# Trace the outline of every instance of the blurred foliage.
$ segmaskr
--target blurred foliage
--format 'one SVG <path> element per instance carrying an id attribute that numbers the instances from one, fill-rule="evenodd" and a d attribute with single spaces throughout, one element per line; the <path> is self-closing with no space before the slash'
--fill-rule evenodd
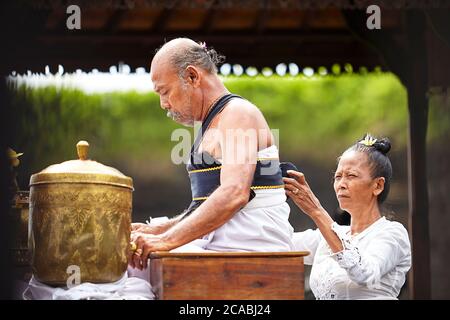
<path id="1" fill-rule="evenodd" d="M 405 147 L 407 119 L 406 91 L 396 77 L 390 74 L 373 74 L 367 75 L 348 74 L 337 77 L 331 76 L 307 79 L 295 77 L 276 77 L 264 78 L 260 77 L 249 80 L 240 78 L 229 78 L 226 82 L 228 89 L 247 98 L 261 108 L 267 119 L 271 128 L 280 130 L 280 149 L 283 154 L 290 156 L 299 155 L 319 162 L 331 157 L 335 159 L 344 149 L 368 132 L 378 136 L 389 136 L 393 141 L 393 145 L 400 148 Z"/>
<path id="2" fill-rule="evenodd" d="M 75 144 L 80 140 L 88 140 L 91 145 L 91 157 L 107 165 L 122 164 L 119 169 L 133 167 L 138 169 L 156 163 L 170 163 L 170 154 L 177 141 L 171 141 L 171 132 L 180 126 L 165 116 L 165 112 L 160 108 L 158 95 L 151 93 L 119 92 L 100 94 L 87 94 L 75 89 L 49 87 L 32 89 L 22 86 L 11 90 L 14 116 L 11 122 L 14 138 L 11 147 L 26 154 L 22 157 L 27 174 L 40 171 L 48 165 L 76 158 Z M 272 129 L 278 129 L 280 150 L 283 158 L 307 159 L 319 163 L 332 161 L 346 148 L 366 132 L 391 138 L 394 150 L 405 149 L 407 135 L 407 99 L 405 89 L 394 75 L 387 73 L 364 75 L 354 74 L 320 77 L 225 77 L 224 81 L 229 90 L 242 96 L 260 107 Z M 429 140 L 449 131 L 448 117 L 442 117 L 442 108 L 434 107 L 442 104 L 439 99 L 431 99 Z"/>
<path id="3" fill-rule="evenodd" d="M 51 164 L 77 158 L 75 146 L 79 140 L 88 140 L 91 146 L 90 151 L 90 157 L 106 164 L 113 162 L 140 159 L 156 159 L 164 153 L 169 152 L 172 146 L 170 140 L 171 133 L 178 125 L 164 116 L 164 112 L 159 108 L 159 98 L 154 94 L 141 94 L 133 92 L 121 93 L 97 94 L 88 95 L 78 90 L 70 89 L 58 89 L 54 87 L 31 89 L 22 86 L 14 90 L 12 95 L 14 119 L 13 124 L 13 135 L 16 139 L 12 144 L 25 153 L 24 159 L 30 160 L 29 166 L 30 172 L 36 172 Z"/>

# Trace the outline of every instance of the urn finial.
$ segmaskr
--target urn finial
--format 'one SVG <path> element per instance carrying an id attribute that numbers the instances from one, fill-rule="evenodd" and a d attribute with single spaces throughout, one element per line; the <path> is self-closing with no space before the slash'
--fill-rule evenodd
<path id="1" fill-rule="evenodd" d="M 87 160 L 88 156 L 89 147 L 89 143 L 86 141 L 79 141 L 76 146 L 79 159 L 82 160 Z"/>

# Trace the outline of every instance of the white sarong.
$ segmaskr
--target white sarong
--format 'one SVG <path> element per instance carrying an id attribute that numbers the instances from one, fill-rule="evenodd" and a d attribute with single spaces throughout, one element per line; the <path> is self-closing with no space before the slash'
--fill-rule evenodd
<path id="1" fill-rule="evenodd" d="M 255 190 L 256 196 L 243 208 L 234 215 L 230 220 L 220 227 L 200 239 L 195 240 L 185 245 L 173 250 L 173 251 L 194 252 L 205 250 L 211 251 L 258 252 L 269 252 L 294 251 L 294 245 L 292 241 L 293 232 L 293 228 L 289 222 L 290 207 L 287 203 L 284 188 L 270 189 Z M 278 148 L 274 145 L 258 152 L 258 158 L 278 158 Z"/>
<path id="2" fill-rule="evenodd" d="M 23 300 L 150 300 L 154 299 L 154 295 L 148 282 L 137 277 L 131 277 L 125 272 L 123 276 L 116 282 L 100 284 L 88 283 L 83 283 L 70 288 L 62 287 L 52 287 L 38 281 L 33 276 L 23 294 Z"/>

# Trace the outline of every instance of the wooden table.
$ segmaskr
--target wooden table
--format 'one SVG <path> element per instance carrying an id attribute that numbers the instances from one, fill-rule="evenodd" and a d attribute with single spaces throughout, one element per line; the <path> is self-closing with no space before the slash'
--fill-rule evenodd
<path id="1" fill-rule="evenodd" d="M 304 299 L 304 267 L 303 258 L 310 252 L 241 252 L 187 253 L 155 252 L 150 255 L 150 281 L 158 300 L 244 300 L 248 299 L 261 300 L 291 300 Z"/>

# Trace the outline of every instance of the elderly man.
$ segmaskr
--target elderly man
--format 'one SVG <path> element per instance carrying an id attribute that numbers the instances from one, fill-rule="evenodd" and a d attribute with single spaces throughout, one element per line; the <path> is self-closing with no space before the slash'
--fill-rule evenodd
<path id="1" fill-rule="evenodd" d="M 188 209 L 180 215 L 164 222 L 145 224 L 135 222 L 132 226 L 132 239 L 135 248 L 131 265 L 140 269 L 147 267 L 148 256 L 150 252 L 175 249 L 181 251 L 293 251 L 293 245 L 291 241 L 293 229 L 288 220 L 290 209 L 286 201 L 277 148 L 265 118 L 257 107 L 239 96 L 230 94 L 218 76 L 216 64 L 222 59 L 214 50 L 185 38 L 179 38 L 164 44 L 154 57 L 151 66 L 151 76 L 155 91 L 159 94 L 161 106 L 174 121 L 190 127 L 196 122 L 201 122 L 202 127 L 192 148 L 189 162 L 187 166 L 190 179 L 193 199 Z"/>

